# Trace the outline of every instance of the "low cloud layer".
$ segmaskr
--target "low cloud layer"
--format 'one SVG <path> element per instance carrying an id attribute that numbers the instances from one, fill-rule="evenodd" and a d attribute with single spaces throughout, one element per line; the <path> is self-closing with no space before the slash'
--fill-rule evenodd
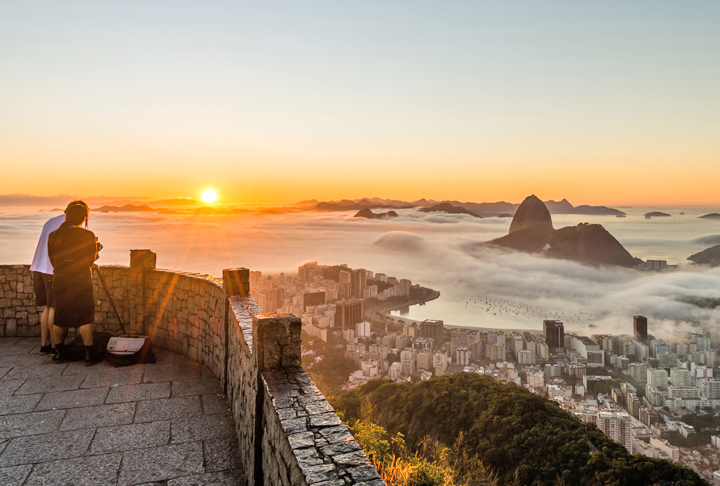
<path id="1" fill-rule="evenodd" d="M 364 220 L 347 213 L 311 213 L 276 215 L 200 216 L 173 216 L 138 214 L 94 214 L 90 225 L 105 246 L 100 263 L 128 264 L 130 248 L 149 248 L 157 252 L 159 267 L 218 274 L 225 268 L 244 266 L 267 273 L 297 272 L 297 266 L 312 259 L 324 264 L 346 264 L 413 280 L 441 291 L 442 298 L 411 311 L 410 317 L 443 319 L 449 324 L 540 329 L 542 319 L 557 318 L 565 320 L 569 329 L 597 332 L 630 332 L 633 314 L 649 315 L 654 326 L 667 330 L 720 325 L 720 310 L 707 306 L 720 297 L 720 270 L 685 268 L 681 271 L 653 275 L 620 268 L 596 267 L 509 251 L 481 244 L 506 233 L 511 220 L 494 218 L 480 219 L 462 215 L 430 214 L 403 209 L 399 218 L 388 220 Z M 714 238 L 702 221 L 695 227 L 678 230 L 668 223 L 665 229 L 653 221 L 651 236 L 641 221 L 617 221 L 613 233 L 640 258 L 671 251 L 685 257 L 697 251 L 700 238 Z M 0 214 L 0 263 L 29 263 L 47 213 Z M 633 246 L 626 242 L 646 240 Z"/>

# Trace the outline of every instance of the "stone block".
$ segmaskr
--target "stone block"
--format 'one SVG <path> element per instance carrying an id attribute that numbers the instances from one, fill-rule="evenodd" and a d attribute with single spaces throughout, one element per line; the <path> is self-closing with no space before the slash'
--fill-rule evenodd
<path id="1" fill-rule="evenodd" d="M 371 463 L 362 450 L 357 450 L 332 457 L 333 462 L 338 466 L 343 468 L 350 467 L 369 466 Z"/>
<path id="2" fill-rule="evenodd" d="M 338 480 L 339 478 L 336 472 L 334 464 L 323 464 L 321 465 L 309 465 L 302 468 L 302 470 L 306 478 L 308 484 L 318 483 L 324 481 Z"/>
<path id="3" fill-rule="evenodd" d="M 172 381 L 172 397 L 219 393 L 222 391 L 217 380 L 215 379 L 206 379 L 202 380 L 192 380 Z"/>
<path id="4" fill-rule="evenodd" d="M 118 403 L 165 398 L 169 398 L 170 394 L 170 383 L 158 383 L 123 385 L 111 388 L 105 403 Z"/>
<path id="5" fill-rule="evenodd" d="M 205 468 L 206 472 L 215 472 L 234 469 L 238 469 L 242 467 L 241 463 L 237 437 L 233 435 L 229 437 L 209 440 L 204 441 Z"/>
<path id="6" fill-rule="evenodd" d="M 315 447 L 315 441 L 313 433 L 308 431 L 309 432 L 303 432 L 287 435 L 290 445 L 292 449 L 297 449 L 311 447 Z"/>
<path id="7" fill-rule="evenodd" d="M 8 396 L 4 395 L 0 396 L 0 416 L 11 414 L 19 414 L 32 412 L 42 397 L 41 393 L 36 395 Z"/>
<path id="8" fill-rule="evenodd" d="M 84 455 L 93 436 L 92 431 L 81 430 L 77 431 L 70 431 L 14 438 L 5 449 L 0 459 L 0 467 L 51 461 L 55 460 L 72 458 Z"/>
<path id="9" fill-rule="evenodd" d="M 189 396 L 187 397 L 181 397 L 142 401 L 138 403 L 134 421 L 137 423 L 148 422 L 158 420 L 168 420 L 186 418 L 202 414 L 201 402 L 199 396 Z"/>
<path id="10" fill-rule="evenodd" d="M 209 414 L 221 413 L 225 413 L 229 412 L 229 405 L 227 399 L 224 395 L 215 393 L 216 394 L 206 394 L 201 396 L 202 405 L 204 413 Z"/>
<path id="11" fill-rule="evenodd" d="M 122 457 L 120 453 L 95 456 L 83 457 L 74 459 L 51 462 L 36 465 L 32 473 L 24 485 L 28 486 L 67 485 L 78 486 L 91 486 L 115 484 Z"/>
<path id="12" fill-rule="evenodd" d="M 253 340 L 258 356 L 258 364 L 262 370 L 272 371 L 284 368 L 301 357 L 301 340 L 295 341 L 293 336 L 300 333 L 296 330 L 301 329 L 301 322 L 299 318 L 291 314 L 264 313 L 255 315 L 253 319 Z"/>
<path id="13" fill-rule="evenodd" d="M 369 465 L 363 465 L 361 466 L 348 468 L 347 470 L 354 481 L 359 482 L 377 480 L 381 479 L 378 473 L 373 466 Z"/>
<path id="14" fill-rule="evenodd" d="M 6 439 L 15 437 L 28 436 L 38 434 L 46 434 L 57 430 L 61 423 L 65 412 L 61 410 L 38 412 L 4 416 L 0 421 L 0 439 Z"/>
<path id="15" fill-rule="evenodd" d="M 135 413 L 135 403 L 119 403 L 121 404 L 103 405 L 72 409 L 67 411 L 64 419 L 60 427 L 61 431 L 81 429 L 94 429 L 100 427 L 123 425 L 132 423 Z"/>
<path id="16" fill-rule="evenodd" d="M 130 250 L 130 268 L 132 272 L 137 273 L 137 272 L 141 273 L 146 270 L 155 270 L 157 263 L 157 254 L 149 250 Z"/>
<path id="17" fill-rule="evenodd" d="M 171 480 L 167 482 L 167 486 L 236 486 L 244 483 L 245 478 L 242 469 L 236 469 L 227 471 L 215 472 L 199 475 L 188 476 Z"/>
<path id="18" fill-rule="evenodd" d="M 98 428 L 93 439 L 90 449 L 90 454 L 99 454 L 160 446 L 168 444 L 170 436 L 170 421 L 155 421 L 157 422 L 139 423 L 109 427 Z"/>
<path id="19" fill-rule="evenodd" d="M 237 268 L 233 269 L 223 269 L 223 286 L 226 296 L 231 297 L 239 296 L 240 297 L 245 297 L 250 293 L 249 276 L 249 270 L 246 268 Z"/>
<path id="20" fill-rule="evenodd" d="M 78 389 L 84 377 L 76 375 L 74 376 L 56 376 L 41 378 L 31 378 L 26 380 L 21 387 L 17 390 L 16 395 L 29 394 L 46 393 L 59 391 L 74 390 Z"/>
<path id="21" fill-rule="evenodd" d="M 10 379 L 4 378 L 6 379 L 0 380 L 0 396 L 7 396 L 11 395 L 17 391 L 21 387 L 25 381 L 24 379 Z"/>
<path id="22" fill-rule="evenodd" d="M 61 392 L 49 393 L 45 394 L 36 408 L 37 411 L 60 409 L 68 409 L 84 407 L 95 406 L 103 404 L 108 393 L 108 388 L 96 388 L 92 389 L 76 390 Z"/>
<path id="23" fill-rule="evenodd" d="M 323 427 L 336 426 L 342 423 L 338 416 L 334 413 L 323 413 L 325 414 L 311 415 L 310 418 L 310 427 Z"/>
<path id="24" fill-rule="evenodd" d="M 204 472 L 202 443 L 198 442 L 162 446 L 149 449 L 125 452 L 119 478 L 118 484 L 124 486 L 156 481 L 164 481 L 193 474 L 199 474 Z"/>
<path id="25" fill-rule="evenodd" d="M 21 465 L 19 466 L 15 466 L 0 468 L 0 483 L 4 486 L 22 486 L 22 485 L 32 469 L 32 465 Z"/>
<path id="26" fill-rule="evenodd" d="M 215 414 L 211 415 L 200 415 L 192 417 L 176 419 L 172 420 L 172 443 L 180 443 L 235 436 L 232 417 L 228 414 Z"/>
<path id="27" fill-rule="evenodd" d="M 143 369 L 135 367 L 126 367 L 100 372 L 89 373 L 81 385 L 81 388 L 88 388 L 109 387 L 119 385 L 138 384 L 143 378 Z"/>

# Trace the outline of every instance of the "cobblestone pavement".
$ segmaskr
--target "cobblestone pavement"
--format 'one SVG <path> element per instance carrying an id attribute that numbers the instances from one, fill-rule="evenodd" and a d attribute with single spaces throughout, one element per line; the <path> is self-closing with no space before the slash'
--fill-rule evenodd
<path id="1" fill-rule="evenodd" d="M 0 338 L 0 486 L 164 485 L 168 486 L 223 485 L 240 484 L 240 459 L 233 421 L 218 381 L 208 370 L 194 362 L 170 352 L 156 349 L 157 363 L 115 368 L 104 362 L 86 368 L 83 362 L 53 363 L 50 357 L 39 353 L 40 338 Z"/>

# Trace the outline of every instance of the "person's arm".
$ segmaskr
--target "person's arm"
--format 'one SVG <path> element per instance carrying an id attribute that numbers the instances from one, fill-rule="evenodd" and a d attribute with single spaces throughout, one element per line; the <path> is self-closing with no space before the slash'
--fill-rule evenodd
<path id="1" fill-rule="evenodd" d="M 56 268 L 56 250 L 55 237 L 54 232 L 49 234 L 47 243 L 48 257 L 53 268 Z"/>
<path id="2" fill-rule="evenodd" d="M 92 231 L 88 231 L 85 235 L 85 241 L 83 245 L 83 257 L 88 267 L 92 267 L 95 261 L 99 258 L 97 246 L 97 239 Z"/>

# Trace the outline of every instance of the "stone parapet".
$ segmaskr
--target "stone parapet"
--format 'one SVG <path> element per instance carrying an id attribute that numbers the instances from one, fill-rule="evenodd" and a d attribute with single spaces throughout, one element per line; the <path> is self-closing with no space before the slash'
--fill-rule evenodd
<path id="1" fill-rule="evenodd" d="M 148 250 L 134 250 L 130 267 L 117 265 L 100 267 L 110 298 L 106 293 L 95 271 L 96 329 L 120 334 L 120 325 L 111 304 L 112 300 L 128 332 L 151 335 L 154 346 L 172 350 L 205 365 L 222 383 L 234 419 L 246 485 L 339 486 L 356 485 L 377 486 L 385 485 L 355 440 L 301 366 L 300 319 L 290 314 L 263 314 L 249 294 L 248 270 L 243 268 L 225 270 L 225 280 L 202 274 L 155 269 L 156 255 Z M 29 265 L 5 265 L 0 267 L 0 336 L 40 336 L 39 319 L 42 308 L 36 306 Z"/>
<path id="2" fill-rule="evenodd" d="M 35 305 L 35 297 L 32 276 L 28 265 L 1 265 L 0 270 L 0 337 L 11 336 L 40 336 L 40 316 L 43 308 Z"/>

